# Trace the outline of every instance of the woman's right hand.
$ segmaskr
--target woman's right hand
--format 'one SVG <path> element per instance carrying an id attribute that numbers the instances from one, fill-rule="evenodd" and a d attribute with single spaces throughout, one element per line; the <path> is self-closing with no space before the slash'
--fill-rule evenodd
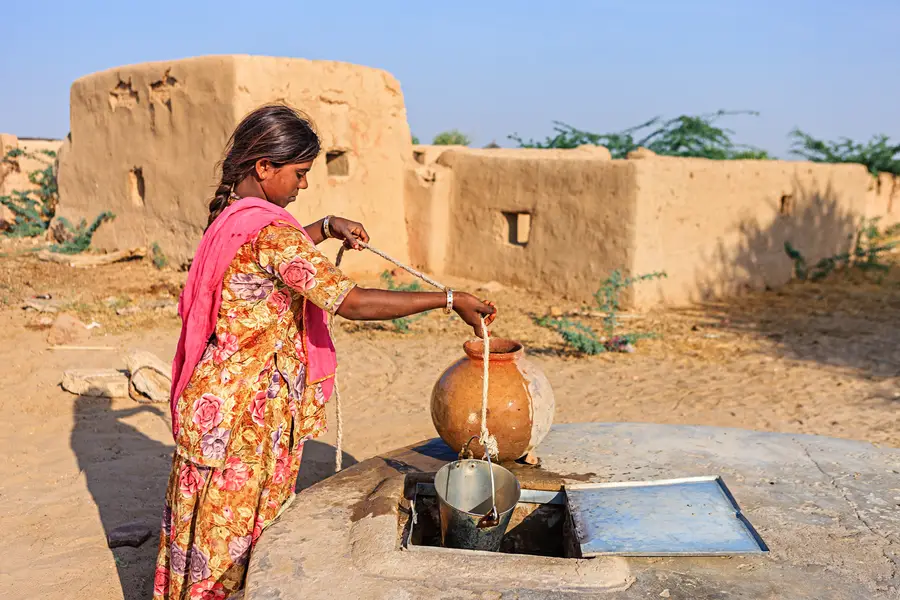
<path id="1" fill-rule="evenodd" d="M 475 333 L 478 338 L 483 338 L 483 334 L 481 324 L 481 317 L 485 317 L 485 325 L 490 325 L 494 320 L 497 314 L 497 310 L 493 302 L 483 302 L 471 294 L 460 292 L 455 292 L 453 300 L 453 309 L 465 323 L 472 327 Z"/>

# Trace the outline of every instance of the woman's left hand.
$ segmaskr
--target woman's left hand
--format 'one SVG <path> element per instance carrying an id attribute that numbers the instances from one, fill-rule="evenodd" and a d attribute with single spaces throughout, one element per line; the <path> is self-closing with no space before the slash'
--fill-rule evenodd
<path id="1" fill-rule="evenodd" d="M 369 236 L 364 227 L 361 223 L 338 217 L 333 217 L 329 222 L 329 228 L 333 238 L 344 240 L 344 246 L 349 249 L 362 250 L 363 248 L 359 245 L 358 241 L 369 243 Z"/>

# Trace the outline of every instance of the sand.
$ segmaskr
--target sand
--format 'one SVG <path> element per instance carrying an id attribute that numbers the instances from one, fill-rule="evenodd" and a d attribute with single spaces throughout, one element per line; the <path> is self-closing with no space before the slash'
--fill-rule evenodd
<path id="1" fill-rule="evenodd" d="M 124 351 L 137 346 L 170 361 L 180 325 L 171 308 L 185 275 L 134 262 L 82 271 L 38 261 L 15 245 L 0 261 L 0 377 L 4 383 L 0 440 L 6 458 L 0 465 L 0 532 L 0 597 L 98 599 L 149 598 L 163 494 L 173 453 L 166 406 L 74 396 L 59 388 L 60 377 L 67 368 L 122 368 Z M 877 284 L 862 277 L 840 278 L 820 284 L 798 284 L 720 304 L 656 312 L 624 320 L 622 324 L 662 336 L 637 344 L 636 353 L 581 357 L 568 353 L 555 335 L 532 324 L 531 317 L 553 309 L 578 310 L 575 304 L 507 288 L 489 295 L 502 309 L 494 334 L 519 339 L 548 376 L 557 395 L 556 421 L 645 421 L 726 426 L 861 439 L 888 446 L 900 446 L 900 335 L 900 285 L 895 277 Z M 345 403 L 344 466 L 381 451 L 435 436 L 428 411 L 431 387 L 443 369 L 461 354 L 461 345 L 472 334 L 459 322 L 435 313 L 412 323 L 409 334 L 396 333 L 390 325 L 338 322 L 337 341 Z M 93 330 L 90 345 L 111 345 L 115 351 L 49 351 L 44 315 L 21 308 L 23 299 L 47 293 L 62 311 L 102 326 Z M 299 486 L 304 487 L 329 474 L 333 464 L 333 426 L 327 436 L 307 446 Z M 107 548 L 106 531 L 135 520 L 153 529 L 153 537 L 139 548 Z M 149 302 L 161 305 L 118 316 L 116 310 Z M 478 282 L 452 281 L 460 289 L 476 289 Z"/>

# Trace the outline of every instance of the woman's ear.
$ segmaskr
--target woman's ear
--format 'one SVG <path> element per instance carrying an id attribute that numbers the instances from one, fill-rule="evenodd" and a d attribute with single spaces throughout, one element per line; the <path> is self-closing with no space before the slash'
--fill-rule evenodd
<path id="1" fill-rule="evenodd" d="M 255 172 L 258 180 L 266 180 L 274 174 L 274 167 L 269 159 L 261 159 L 256 162 L 255 168 Z"/>

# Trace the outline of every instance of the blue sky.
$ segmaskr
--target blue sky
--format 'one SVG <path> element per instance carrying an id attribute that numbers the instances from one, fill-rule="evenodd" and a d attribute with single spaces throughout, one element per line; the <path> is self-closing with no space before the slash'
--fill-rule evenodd
<path id="1" fill-rule="evenodd" d="M 208 54 L 239 53 L 339 60 L 387 69 L 401 81 L 413 132 L 425 142 L 443 129 L 459 128 L 481 146 L 494 140 L 508 146 L 507 134 L 540 137 L 550 133 L 554 119 L 591 131 L 615 131 L 658 115 L 696 114 L 724 109 L 754 109 L 762 116 L 728 119 L 739 140 L 787 157 L 787 134 L 795 125 L 825 139 L 845 136 L 862 140 L 883 132 L 900 139 L 900 34 L 900 3 L 895 0 L 860 0 L 856 4 L 835 0 L 668 0 L 520 2 L 495 0 L 445 2 L 355 1 L 280 2 L 194 1 L 112 2 L 51 0 L 39 3 L 11 2 L 4 6 L 3 51 L 0 68 L 0 131 L 27 137 L 62 137 L 68 132 L 68 95 L 71 82 L 83 75 L 124 64 Z"/>

